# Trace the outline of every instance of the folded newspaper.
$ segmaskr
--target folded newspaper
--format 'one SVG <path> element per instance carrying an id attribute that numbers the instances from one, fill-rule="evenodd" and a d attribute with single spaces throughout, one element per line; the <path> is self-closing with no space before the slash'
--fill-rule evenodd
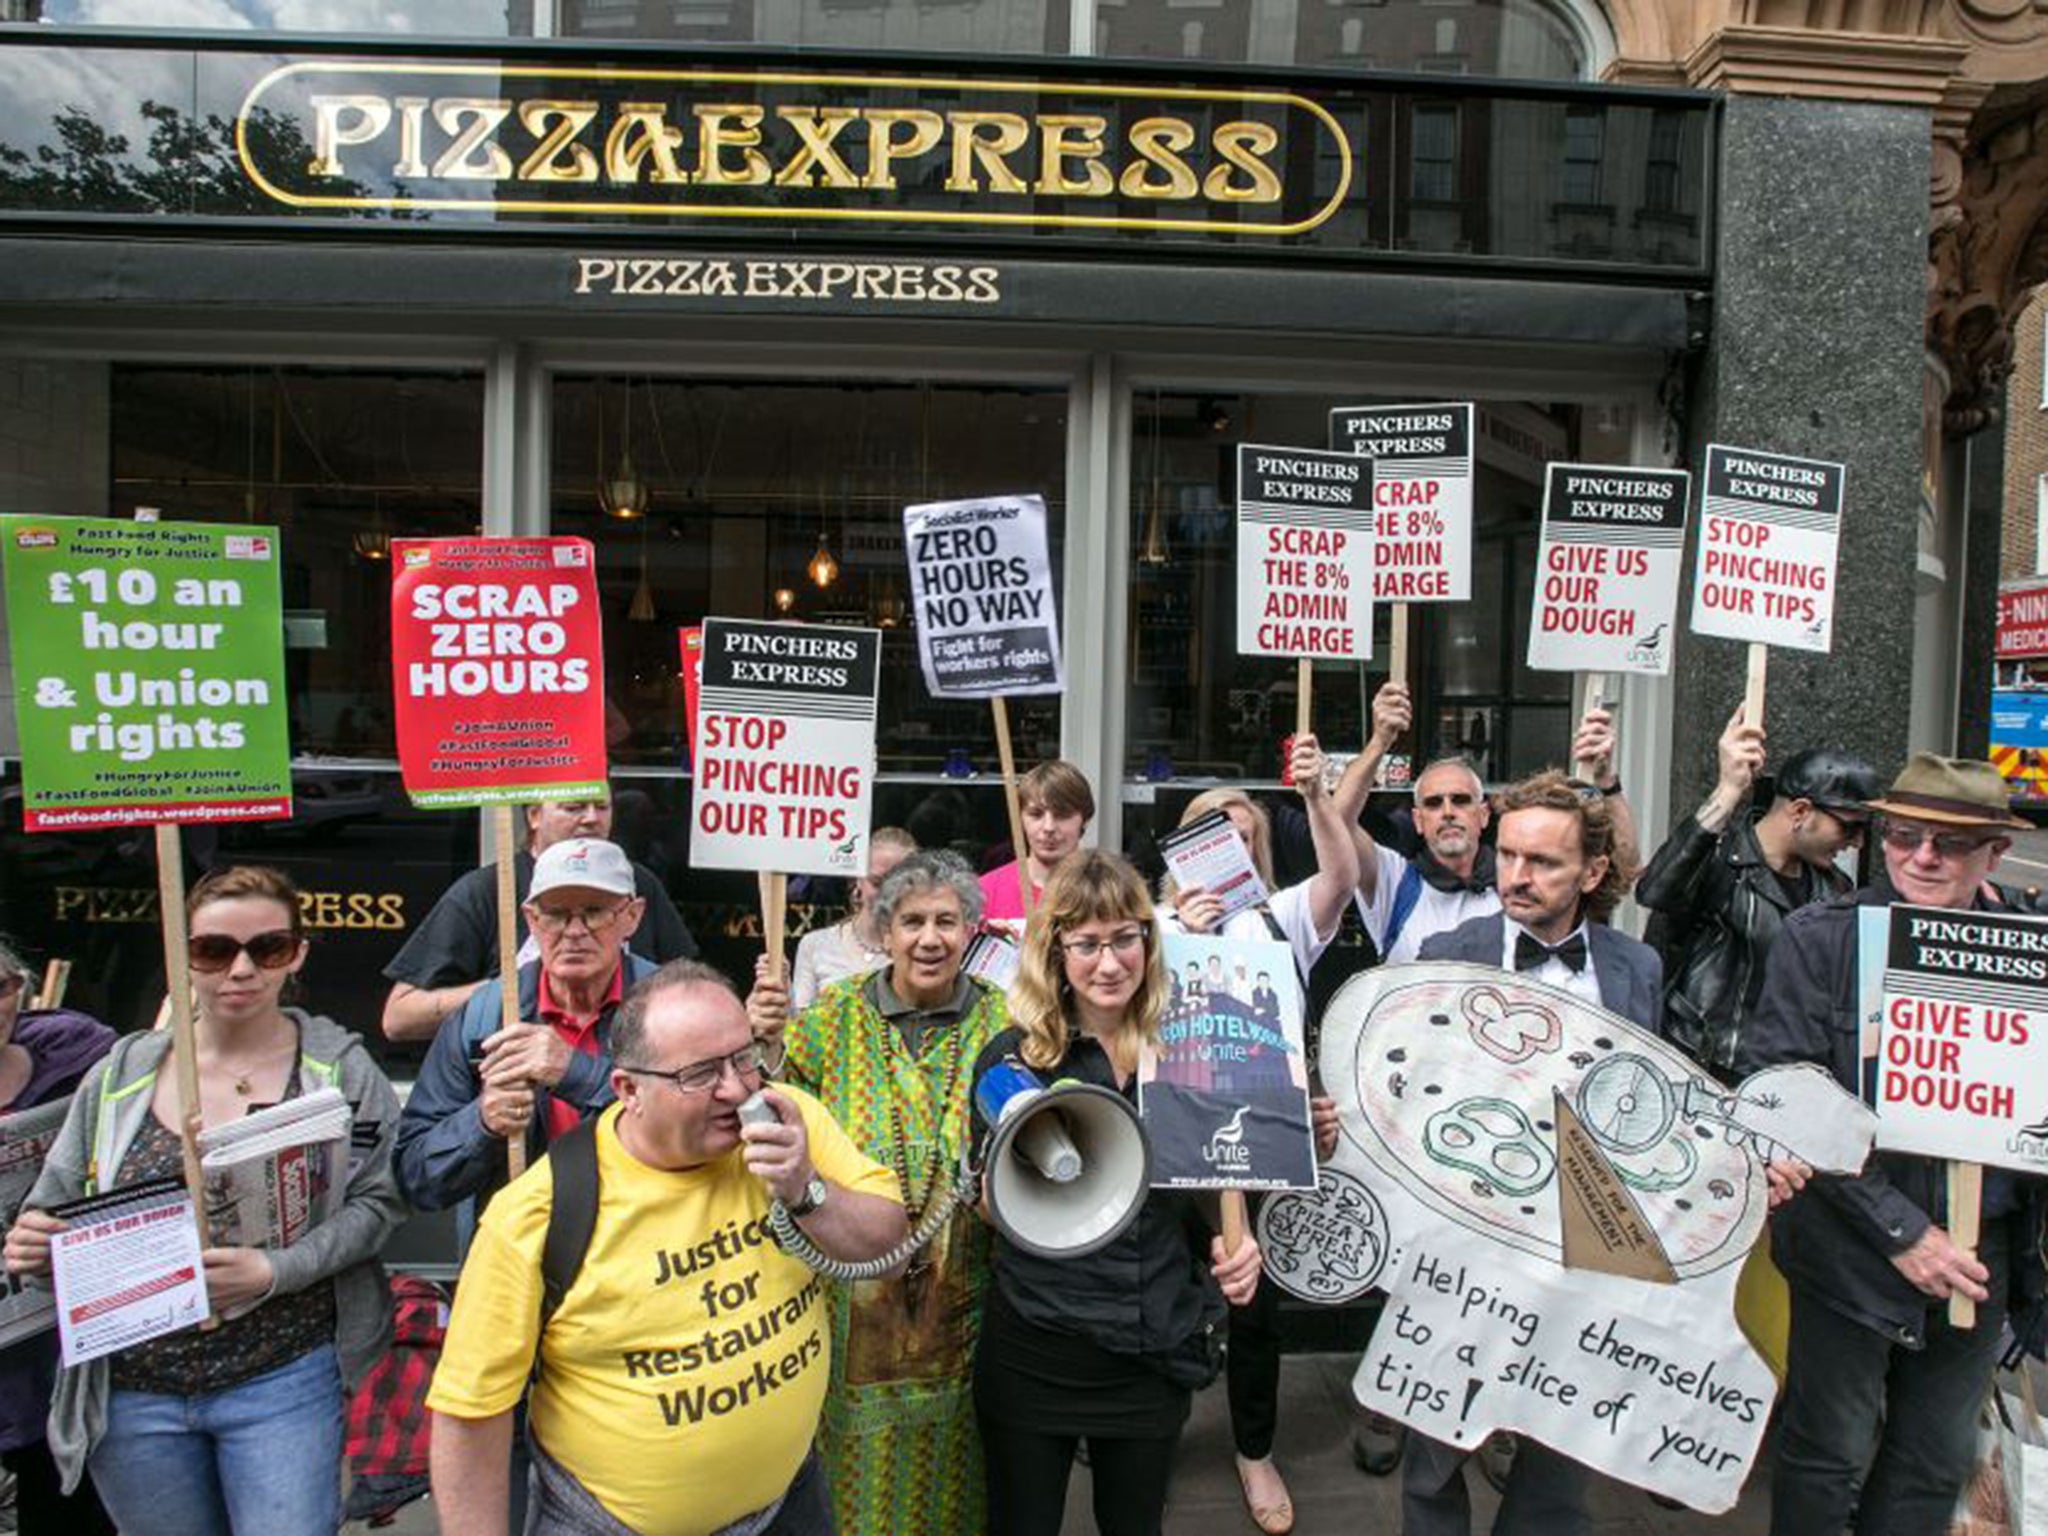
<path id="1" fill-rule="evenodd" d="M 64 1121 L 71 1100 L 69 1096 L 0 1118 L 0 1214 L 10 1221 L 36 1181 L 45 1158 Z M 55 1326 L 54 1294 L 45 1286 L 26 1286 L 16 1277 L 0 1275 L 0 1348 Z"/>
<path id="2" fill-rule="evenodd" d="M 235 1121 L 201 1131 L 198 1140 L 211 1240 L 216 1246 L 287 1247 L 339 1210 L 348 1175 L 350 1107 L 342 1091 L 330 1087 L 260 1110 Z"/>

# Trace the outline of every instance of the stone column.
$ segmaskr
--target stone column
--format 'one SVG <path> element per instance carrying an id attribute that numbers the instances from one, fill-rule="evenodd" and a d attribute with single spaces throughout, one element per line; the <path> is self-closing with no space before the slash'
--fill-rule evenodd
<path id="1" fill-rule="evenodd" d="M 1831 654 L 1772 651 L 1766 712 L 1772 767 L 1798 748 L 1822 743 L 1856 752 L 1889 776 L 1905 756 L 1913 662 L 1914 589 L 1922 475 L 1922 370 L 1931 124 L 1935 97 L 1961 56 L 1957 45 L 1856 40 L 1848 51 L 1809 31 L 1729 27 L 1706 40 L 1686 64 L 1693 82 L 1726 89 L 1716 240 L 1716 286 L 1709 342 L 1693 368 L 1687 414 L 1689 459 L 1697 476 L 1707 442 L 1719 442 L 1845 462 L 1848 470 Z M 1745 646 L 1684 634 L 1678 654 L 1672 767 L 1674 812 L 1698 804 L 1714 780 L 1716 738 L 1743 694 Z"/>

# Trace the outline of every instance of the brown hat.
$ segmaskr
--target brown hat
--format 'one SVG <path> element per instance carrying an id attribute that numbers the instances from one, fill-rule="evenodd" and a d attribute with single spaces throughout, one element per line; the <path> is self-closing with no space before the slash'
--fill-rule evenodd
<path id="1" fill-rule="evenodd" d="M 1868 803 L 1871 810 L 1888 815 L 1950 825 L 2025 828 L 2032 824 L 2012 814 L 2006 784 L 1997 769 L 1986 761 L 1943 757 L 1928 753 L 1915 753 L 1885 795 Z"/>

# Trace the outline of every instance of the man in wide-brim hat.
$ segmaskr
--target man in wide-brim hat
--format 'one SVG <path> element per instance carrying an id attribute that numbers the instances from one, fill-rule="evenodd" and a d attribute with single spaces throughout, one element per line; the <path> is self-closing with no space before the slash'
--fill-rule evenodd
<path id="1" fill-rule="evenodd" d="M 1791 1290 L 1791 1326 L 1771 1520 L 1774 1533 L 1842 1533 L 1853 1515 L 1855 1536 L 1904 1536 L 1943 1531 L 1973 1458 L 1976 1415 L 1998 1359 L 2001 1327 L 2010 1311 L 2021 1338 L 2037 1348 L 2043 1295 L 2047 1292 L 2048 1183 L 1990 1168 L 1984 1178 L 1981 1237 L 1974 1255 L 1952 1242 L 1946 1229 L 1945 1161 L 1921 1156 L 1878 1152 L 1855 1178 L 1820 1176 L 1772 1219 L 1773 1254 Z M 1738 1074 L 1783 1061 L 1824 1063 L 1852 1093 L 1862 1082 L 1857 963 L 1858 909 L 1899 903 L 1964 910 L 2001 906 L 1989 878 L 2022 821 L 2011 814 L 2002 777 L 1989 763 L 1916 754 L 1883 796 L 1869 803 L 1884 868 L 1870 889 L 1803 908 L 1788 919 L 1770 958 L 1757 1016 L 1743 1044 Z M 1961 1330 L 1948 1322 L 1948 1299 L 1958 1293 L 1978 1302 L 1976 1326 Z"/>

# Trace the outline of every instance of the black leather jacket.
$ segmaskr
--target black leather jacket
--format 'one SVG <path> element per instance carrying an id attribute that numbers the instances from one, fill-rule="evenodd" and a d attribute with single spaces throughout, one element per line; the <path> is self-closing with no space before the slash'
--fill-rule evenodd
<path id="1" fill-rule="evenodd" d="M 1695 814 L 1680 823 L 1646 866 L 1634 893 L 1638 902 L 1653 913 L 1645 937 L 1663 956 L 1665 983 L 1665 1028 L 1667 1037 L 1721 1079 L 1730 1083 L 1745 1029 L 1762 990 L 1766 959 L 1794 905 L 1764 859 L 1750 816 L 1741 816 L 1718 835 L 1702 829 Z M 1850 882 L 1831 866 L 1818 870 L 1817 900 L 1848 891 Z"/>

